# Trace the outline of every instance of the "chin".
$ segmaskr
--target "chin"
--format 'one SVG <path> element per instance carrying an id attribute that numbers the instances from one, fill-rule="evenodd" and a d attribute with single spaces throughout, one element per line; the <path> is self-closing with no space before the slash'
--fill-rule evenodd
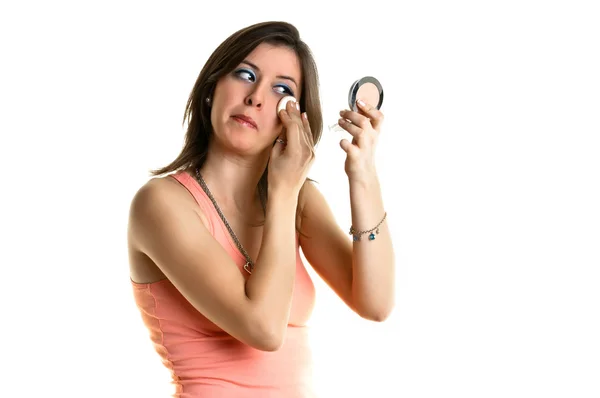
<path id="1" fill-rule="evenodd" d="M 265 149 L 268 143 L 264 138 L 256 134 L 248 134 L 248 132 L 241 131 L 234 129 L 230 129 L 227 133 L 224 138 L 228 146 L 232 147 L 244 152 L 259 152 Z M 270 142 L 275 142 L 275 137 L 274 139 Z"/>
<path id="2" fill-rule="evenodd" d="M 237 136 L 234 134 L 228 137 L 226 145 L 233 150 L 241 154 L 252 154 L 256 153 L 260 151 L 260 144 L 256 138 L 257 137 L 243 137 Z"/>

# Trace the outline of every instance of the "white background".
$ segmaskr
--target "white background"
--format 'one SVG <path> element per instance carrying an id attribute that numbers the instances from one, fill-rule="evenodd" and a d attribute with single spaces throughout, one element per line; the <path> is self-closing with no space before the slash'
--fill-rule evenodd
<path id="1" fill-rule="evenodd" d="M 520 1 L 484 1 L 346 2 L 127 2 L 6 1 L 0 7 L 0 160 L 2 164 L 0 286 L 2 363 L 0 397 L 167 397 L 172 389 L 133 304 L 129 283 L 125 236 L 128 207 L 132 195 L 148 178 L 148 170 L 169 163 L 180 150 L 184 134 L 181 123 L 186 99 L 204 62 L 219 43 L 236 30 L 262 20 L 285 20 L 295 24 L 313 51 L 319 66 L 325 125 L 335 123 L 351 83 L 366 74 L 378 77 L 385 88 L 385 121 L 378 151 L 378 167 L 397 257 L 398 305 L 389 321 L 374 325 L 351 314 L 317 277 L 318 301 L 311 324 L 316 361 L 316 383 L 323 397 L 600 397 L 600 116 L 600 16 L 589 1 Z M 324 131 L 313 172 L 344 230 L 348 228 L 350 217 L 343 151 L 337 146 L 342 134 Z"/>

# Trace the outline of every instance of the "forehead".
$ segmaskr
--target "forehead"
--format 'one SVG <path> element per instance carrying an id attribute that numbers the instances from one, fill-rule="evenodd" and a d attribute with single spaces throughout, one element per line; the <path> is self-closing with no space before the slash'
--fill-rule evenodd
<path id="1" fill-rule="evenodd" d="M 245 58 L 258 66 L 263 74 L 286 75 L 294 78 L 299 84 L 302 76 L 300 60 L 294 51 L 287 47 L 283 46 L 278 46 L 265 43 L 261 43 Z"/>

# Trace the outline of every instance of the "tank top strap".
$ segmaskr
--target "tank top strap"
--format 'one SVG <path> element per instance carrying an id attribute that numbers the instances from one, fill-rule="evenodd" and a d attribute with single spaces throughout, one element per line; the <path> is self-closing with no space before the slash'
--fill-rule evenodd
<path id="1" fill-rule="evenodd" d="M 185 188 L 189 191 L 208 219 L 211 234 L 214 235 L 215 229 L 215 219 L 218 215 L 210 199 L 202 189 L 197 181 L 187 172 L 183 171 L 179 171 L 169 176 L 176 180 Z"/>

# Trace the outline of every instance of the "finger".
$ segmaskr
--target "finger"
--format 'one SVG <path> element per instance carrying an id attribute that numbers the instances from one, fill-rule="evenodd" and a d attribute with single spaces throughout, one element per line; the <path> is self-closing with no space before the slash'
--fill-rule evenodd
<path id="1" fill-rule="evenodd" d="M 342 139 L 340 142 L 340 147 L 347 153 L 349 157 L 355 157 L 359 155 L 359 148 L 346 139 Z"/>
<path id="2" fill-rule="evenodd" d="M 292 118 L 299 115 L 299 105 L 294 101 L 291 100 L 286 103 L 285 107 L 281 110 L 280 110 L 278 114 L 281 114 L 282 112 L 286 112 L 284 113 L 291 118 Z"/>
<path id="3" fill-rule="evenodd" d="M 293 101 L 291 101 L 286 104 L 286 109 L 280 111 L 282 123 L 284 124 L 284 128 L 286 131 L 285 141 L 287 146 L 291 149 L 300 147 L 302 138 L 300 137 L 301 133 L 299 128 L 302 124 L 297 107 Z"/>
<path id="4" fill-rule="evenodd" d="M 306 144 L 306 137 L 304 133 L 303 120 L 300 111 L 300 106 L 298 102 L 293 102 L 291 100 L 288 104 L 290 111 L 290 115 L 294 125 L 293 129 L 295 141 L 291 149 L 299 149 Z"/>
<path id="5" fill-rule="evenodd" d="M 288 101 L 285 107 L 281 110 L 280 110 L 278 114 L 281 115 L 283 111 L 289 118 L 294 119 L 296 116 L 299 121 L 299 105 L 294 101 Z M 283 123 L 284 121 L 280 116 L 280 118 L 281 119 Z"/>
<path id="6" fill-rule="evenodd" d="M 280 119 L 283 125 L 282 131 L 278 138 L 284 141 L 286 145 L 290 140 L 290 138 L 294 135 L 290 133 L 290 129 L 292 129 L 295 124 L 294 120 L 292 118 L 287 109 L 282 109 L 279 113 Z M 277 145 L 277 139 L 275 143 Z"/>
<path id="7" fill-rule="evenodd" d="M 281 109 L 278 114 L 283 125 L 282 134 L 286 134 L 285 133 L 287 129 L 286 127 L 290 125 L 290 123 L 293 123 L 291 116 L 287 109 Z"/>
<path id="8" fill-rule="evenodd" d="M 375 107 L 359 99 L 357 102 L 357 107 L 360 112 L 370 119 L 370 122 L 374 129 L 379 132 L 384 120 L 384 116 L 382 112 Z"/>
<path id="9" fill-rule="evenodd" d="M 294 101 L 288 101 L 286 105 L 286 109 L 290 115 L 290 116 L 295 117 L 300 117 L 300 106 L 298 102 Z"/>
<path id="10" fill-rule="evenodd" d="M 353 138 L 351 143 L 360 148 L 368 148 L 374 145 L 377 140 L 377 134 L 369 124 L 368 130 L 359 127 L 348 121 L 343 118 L 338 119 L 338 124 L 346 131 L 351 134 Z"/>
<path id="11" fill-rule="evenodd" d="M 310 125 L 307 114 L 305 111 L 303 114 L 302 112 L 302 122 L 305 134 L 308 140 L 308 144 L 312 147 L 314 147 L 314 139 Z"/>
<path id="12" fill-rule="evenodd" d="M 344 118 L 340 118 L 338 121 L 338 125 L 348 132 L 349 133 L 354 137 L 357 138 L 364 132 L 363 128 L 360 127 L 347 120 Z"/>
<path id="13" fill-rule="evenodd" d="M 305 140 L 306 149 L 309 156 L 310 161 L 314 160 L 316 156 L 315 145 L 314 139 L 311 128 L 307 113 L 305 111 L 302 115 L 303 128 Z"/>
<path id="14" fill-rule="evenodd" d="M 345 119 L 349 120 L 353 124 L 365 130 L 372 128 L 371 122 L 368 117 L 357 112 L 347 110 L 340 111 L 340 116 Z"/>
<path id="15" fill-rule="evenodd" d="M 299 135 L 301 138 L 302 145 L 309 149 L 312 152 L 314 152 L 314 146 L 315 148 L 314 139 L 309 120 L 306 112 L 301 112 L 297 106 L 298 114 L 297 112 L 299 123 L 298 121 Z"/>

